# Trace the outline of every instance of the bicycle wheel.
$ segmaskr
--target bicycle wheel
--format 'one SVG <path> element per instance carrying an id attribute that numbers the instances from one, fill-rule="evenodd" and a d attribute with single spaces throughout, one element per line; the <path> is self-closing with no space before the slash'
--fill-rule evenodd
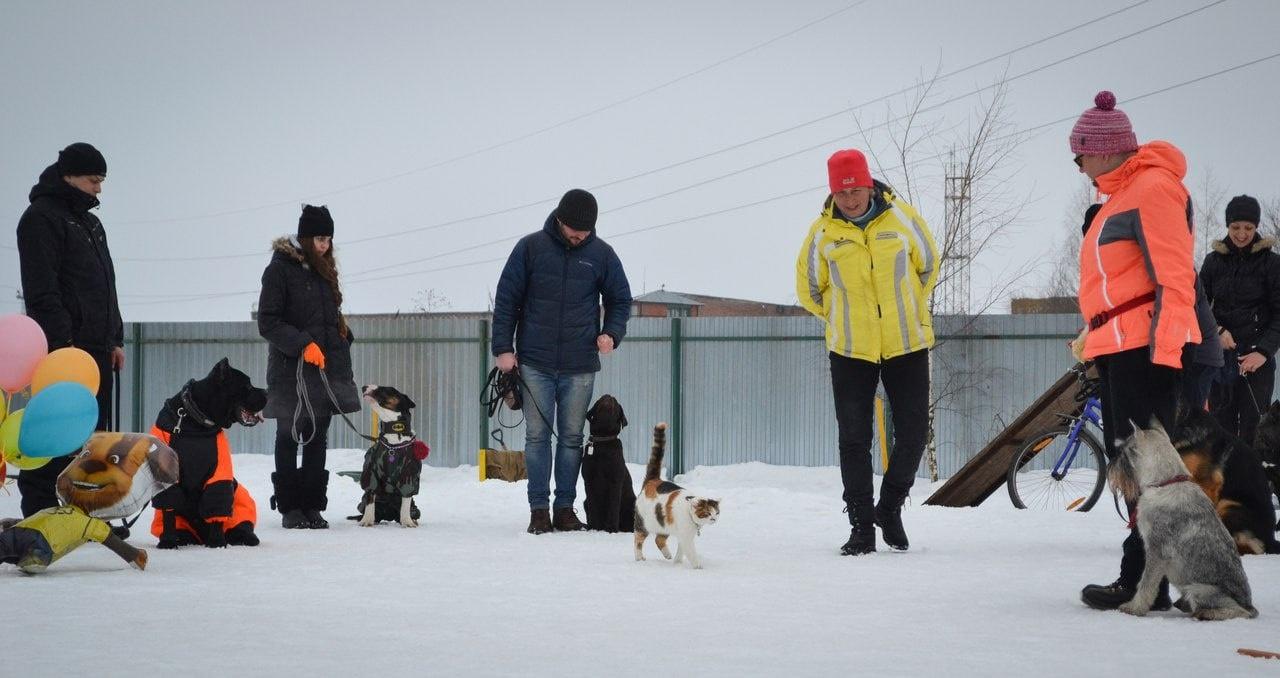
<path id="1" fill-rule="evenodd" d="M 1007 485 L 1010 498 L 1015 507 L 1045 510 L 1074 511 L 1088 511 L 1095 505 L 1102 493 L 1105 483 L 1106 462 L 1102 444 L 1087 430 L 1080 430 L 1075 455 L 1056 478 L 1052 470 L 1068 452 L 1069 427 L 1059 427 L 1037 435 L 1024 446 L 1011 464 L 1007 476 Z"/>

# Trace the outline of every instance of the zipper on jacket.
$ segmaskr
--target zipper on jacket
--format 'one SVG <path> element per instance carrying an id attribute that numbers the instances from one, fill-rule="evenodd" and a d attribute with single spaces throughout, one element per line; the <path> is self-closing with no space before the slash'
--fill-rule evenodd
<path id="1" fill-rule="evenodd" d="M 567 276 L 569 268 L 569 261 L 570 247 L 566 246 L 564 250 L 564 261 L 562 269 L 561 292 L 561 297 L 559 315 L 557 330 L 557 345 L 555 369 L 558 373 L 561 367 L 564 340 L 563 333 L 564 327 L 567 286 Z"/>

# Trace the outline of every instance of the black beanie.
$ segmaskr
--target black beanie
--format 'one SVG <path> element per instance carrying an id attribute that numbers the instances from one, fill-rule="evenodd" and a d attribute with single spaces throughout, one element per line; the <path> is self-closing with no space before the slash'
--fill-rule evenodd
<path id="1" fill-rule="evenodd" d="M 564 194 L 555 212 L 556 218 L 567 227 L 576 231 L 594 231 L 598 213 L 598 206 L 595 197 L 584 189 L 572 189 Z"/>
<path id="2" fill-rule="evenodd" d="M 62 176 L 105 176 L 107 172 L 107 166 L 104 156 L 94 147 L 90 143 L 78 142 L 68 146 L 59 153 L 57 164 L 58 170 Z"/>
<path id="3" fill-rule="evenodd" d="M 1261 211 L 1259 202 L 1253 197 L 1246 195 L 1240 195 L 1232 198 L 1226 206 L 1225 215 L 1225 221 L 1228 225 L 1237 221 L 1246 221 L 1258 225 L 1261 219 Z"/>
<path id="4" fill-rule="evenodd" d="M 334 222 L 326 206 L 303 205 L 298 225 L 298 237 L 332 236 L 334 232 Z"/>

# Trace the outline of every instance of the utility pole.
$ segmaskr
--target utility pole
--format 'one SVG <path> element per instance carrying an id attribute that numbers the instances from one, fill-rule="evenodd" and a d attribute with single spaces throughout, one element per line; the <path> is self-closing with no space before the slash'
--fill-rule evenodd
<path id="1" fill-rule="evenodd" d="M 957 163 L 954 148 L 950 152 L 945 179 L 945 208 L 944 221 L 945 231 L 940 274 L 945 278 L 942 284 L 942 313 L 966 316 L 970 312 L 971 296 L 971 284 L 970 269 L 973 257 L 971 191 L 972 180 L 967 165 Z"/>

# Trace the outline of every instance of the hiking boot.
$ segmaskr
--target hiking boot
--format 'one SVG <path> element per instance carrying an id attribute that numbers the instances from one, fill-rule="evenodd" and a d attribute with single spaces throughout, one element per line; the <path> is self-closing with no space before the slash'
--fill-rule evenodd
<path id="1" fill-rule="evenodd" d="M 571 507 L 555 508 L 552 524 L 553 528 L 557 531 L 578 531 L 587 529 L 587 526 L 578 519 L 575 509 Z"/>
<path id="2" fill-rule="evenodd" d="M 901 511 L 903 500 L 887 501 L 882 497 L 880 502 L 876 506 L 874 512 L 874 524 L 880 528 L 883 540 L 892 550 L 907 551 L 909 544 L 901 519 Z"/>
<path id="3" fill-rule="evenodd" d="M 1080 601 L 1094 610 L 1113 610 L 1133 599 L 1136 587 L 1117 579 L 1104 587 L 1094 582 L 1080 590 Z M 1160 584 L 1160 590 L 1151 604 L 1152 611 L 1165 611 L 1175 605 L 1169 598 L 1169 579 L 1164 579 Z"/>
<path id="4" fill-rule="evenodd" d="M 285 513 L 282 518 L 282 527 L 285 529 L 306 529 L 310 527 L 310 522 L 300 509 L 293 509 Z"/>
<path id="5" fill-rule="evenodd" d="M 849 556 L 858 556 L 876 552 L 876 544 L 874 523 L 872 517 L 872 508 L 869 503 L 851 510 L 846 506 L 851 526 L 851 531 L 849 539 L 840 549 L 842 555 Z"/>
<path id="6" fill-rule="evenodd" d="M 307 523 L 306 527 L 313 529 L 329 529 L 329 523 L 323 517 L 319 511 L 315 509 L 309 509 L 303 512 Z"/>
<path id="7" fill-rule="evenodd" d="M 1135 594 L 1135 587 L 1118 580 L 1108 585 L 1089 585 L 1083 588 L 1081 594 L 1081 600 L 1088 607 L 1100 610 L 1113 610 L 1132 599 Z M 1151 611 L 1167 611 L 1172 607 L 1167 580 L 1161 582 L 1161 587 L 1151 607 Z"/>
<path id="8" fill-rule="evenodd" d="M 551 532 L 553 528 L 549 509 L 531 509 L 531 517 L 527 532 L 536 535 Z"/>

